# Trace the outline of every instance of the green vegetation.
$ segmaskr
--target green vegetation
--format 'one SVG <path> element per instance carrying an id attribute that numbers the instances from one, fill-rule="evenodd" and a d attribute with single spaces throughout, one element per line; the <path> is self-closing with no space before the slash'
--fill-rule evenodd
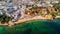
<path id="1" fill-rule="evenodd" d="M 54 6 L 52 7 L 55 7 L 58 11 L 58 13 L 54 15 L 59 16 L 60 16 L 60 4 L 53 4 Z"/>
<path id="2" fill-rule="evenodd" d="M 8 0 L 1 0 L 6 2 Z"/>
<path id="3" fill-rule="evenodd" d="M 51 7 L 43 7 L 33 6 L 30 10 L 26 11 L 26 15 L 27 14 L 29 13 L 33 15 L 34 13 L 34 17 L 36 15 L 40 15 L 45 16 L 44 12 L 45 10 L 46 14 L 50 14 L 54 17 L 53 18 L 57 16 L 60 16 L 60 4 L 52 4 L 55 6 Z M 49 9 L 50 9 L 50 10 L 49 11 Z"/>
<path id="4" fill-rule="evenodd" d="M 53 15 L 57 16 L 59 14 L 56 12 L 51 11 L 53 12 L 49 13 L 53 16 Z"/>
<path id="5" fill-rule="evenodd" d="M 60 4 L 53 4 L 54 6 L 53 7 L 59 10 L 60 13 Z"/>
<path id="6" fill-rule="evenodd" d="M 38 7 L 39 6 L 34 6 L 29 10 L 37 9 Z"/>
<path id="7" fill-rule="evenodd" d="M 2 15 L 0 15 L 0 22 L 3 23 L 8 23 L 12 18 L 4 14 Z"/>

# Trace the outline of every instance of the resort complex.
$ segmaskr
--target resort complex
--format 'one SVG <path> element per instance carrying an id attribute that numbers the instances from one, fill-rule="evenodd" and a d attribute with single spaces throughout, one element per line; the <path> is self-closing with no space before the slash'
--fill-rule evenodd
<path id="1" fill-rule="evenodd" d="M 26 21 L 35 20 L 39 20 L 37 19 L 42 20 L 53 20 L 59 18 L 60 18 L 60 1 L 58 0 L 0 0 L 0 25 L 12 25 L 22 23 Z"/>

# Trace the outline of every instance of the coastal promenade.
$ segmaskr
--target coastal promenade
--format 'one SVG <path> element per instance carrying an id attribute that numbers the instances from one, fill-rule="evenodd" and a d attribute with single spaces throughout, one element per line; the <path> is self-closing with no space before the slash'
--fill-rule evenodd
<path id="1" fill-rule="evenodd" d="M 29 18 L 31 17 L 26 17 L 21 19 L 19 18 L 20 19 L 16 22 L 13 22 L 9 21 L 9 23 L 1 24 L 0 22 L 0 25 L 7 26 L 11 26 L 24 23 L 25 22 L 27 22 L 33 20 L 51 20 L 52 18 L 52 16 L 45 16 L 47 17 L 39 16 L 34 16 L 36 17 L 33 17 Z M 56 16 L 55 18 L 60 18 L 60 16 Z M 48 19 L 48 17 L 49 17 L 49 18 Z"/>
<path id="2" fill-rule="evenodd" d="M 51 20 L 51 15 L 48 19 L 48 17 L 36 16 L 31 18 L 30 17 L 26 17 L 22 19 L 20 19 L 16 22 L 13 22 L 9 21 L 9 23 L 1 24 L 0 22 L 0 25 L 6 26 L 10 26 L 18 24 L 23 24 L 21 23 L 27 22 L 33 20 Z M 60 18 L 60 16 L 56 16 L 55 18 Z"/>
<path id="3" fill-rule="evenodd" d="M 31 18 L 26 18 L 20 19 L 16 22 L 12 22 L 10 21 L 9 23 L 1 24 L 0 22 L 0 25 L 5 25 L 8 26 L 6 25 L 11 26 L 15 24 L 19 24 L 23 23 L 27 21 L 36 20 L 44 20 L 49 19 L 41 16 L 36 16 Z"/>
<path id="4" fill-rule="evenodd" d="M 16 25 L 17 24 L 21 24 L 28 21 L 35 20 L 48 20 L 49 19 L 50 21 L 50 18 L 48 18 L 40 16 L 34 16 L 36 17 L 28 18 L 20 19 L 16 22 L 12 23 L 14 22 L 9 22 L 9 25 L 7 26 L 11 26 L 15 24 Z"/>

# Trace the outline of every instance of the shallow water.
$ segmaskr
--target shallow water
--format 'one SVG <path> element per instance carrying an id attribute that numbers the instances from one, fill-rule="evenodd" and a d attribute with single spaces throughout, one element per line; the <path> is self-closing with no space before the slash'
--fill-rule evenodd
<path id="1" fill-rule="evenodd" d="M 26 22 L 22 24 L 15 25 L 11 27 L 5 26 L 1 26 L 0 29 L 0 33 L 3 34 L 60 34 L 60 19 L 57 19 L 52 21 L 42 20 L 35 20 L 27 22 Z"/>

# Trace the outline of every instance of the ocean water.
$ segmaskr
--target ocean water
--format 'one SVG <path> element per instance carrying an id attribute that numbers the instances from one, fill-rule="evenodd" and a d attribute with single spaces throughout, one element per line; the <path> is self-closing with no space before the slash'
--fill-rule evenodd
<path id="1" fill-rule="evenodd" d="M 0 26 L 0 34 L 60 34 L 60 19 L 56 19 L 52 21 L 46 20 L 36 20 L 25 22 L 21 24 L 15 25 L 10 27 L 6 26 Z"/>

